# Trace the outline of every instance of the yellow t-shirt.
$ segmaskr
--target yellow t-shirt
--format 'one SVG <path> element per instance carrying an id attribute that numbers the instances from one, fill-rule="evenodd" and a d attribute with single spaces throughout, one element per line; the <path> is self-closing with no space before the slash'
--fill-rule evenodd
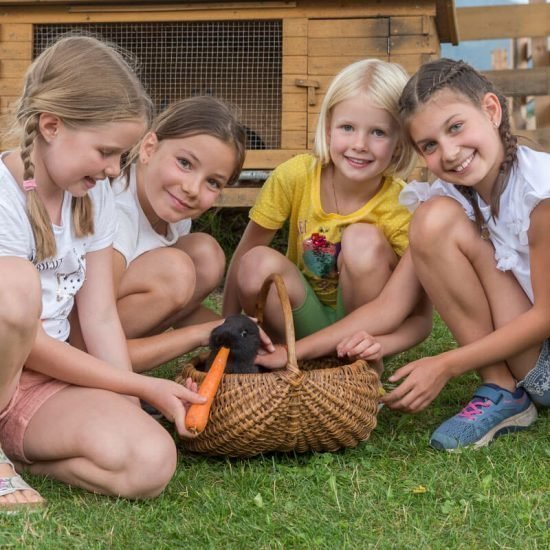
<path id="1" fill-rule="evenodd" d="M 386 177 L 379 192 L 360 209 L 347 215 L 326 212 L 322 209 L 320 197 L 320 185 L 321 165 L 315 157 L 309 154 L 303 154 L 292 158 L 277 167 L 265 183 L 249 215 L 250 219 L 266 229 L 277 230 L 289 219 L 289 234 L 287 256 L 302 272 L 316 294 L 324 304 L 335 307 L 336 303 L 338 282 L 337 263 L 342 231 L 349 225 L 360 222 L 373 224 L 380 228 L 397 255 L 401 256 L 408 246 L 408 227 L 411 215 L 407 208 L 399 204 L 398 197 L 405 184 L 401 179 Z"/>

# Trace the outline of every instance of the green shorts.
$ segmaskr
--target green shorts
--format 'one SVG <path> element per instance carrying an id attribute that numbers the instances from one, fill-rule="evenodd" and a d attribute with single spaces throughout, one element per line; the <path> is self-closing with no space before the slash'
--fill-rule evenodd
<path id="1" fill-rule="evenodd" d="M 303 304 L 292 311 L 296 341 L 328 326 L 343 318 L 346 314 L 341 289 L 342 288 L 338 287 L 337 301 L 336 308 L 323 304 L 319 299 L 303 275 L 301 274 L 306 293 L 306 297 Z"/>

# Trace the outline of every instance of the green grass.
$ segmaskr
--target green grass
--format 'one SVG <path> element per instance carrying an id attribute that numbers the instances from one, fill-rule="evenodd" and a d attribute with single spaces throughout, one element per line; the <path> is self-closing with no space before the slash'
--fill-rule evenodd
<path id="1" fill-rule="evenodd" d="M 9 548 L 309 548 L 514 548 L 541 549 L 550 547 L 549 413 L 543 410 L 535 426 L 528 431 L 499 438 L 488 448 L 451 454 L 431 450 L 426 444 L 431 431 L 470 397 L 477 381 L 473 375 L 452 381 L 428 410 L 412 417 L 383 409 L 371 438 L 358 447 L 336 453 L 262 456 L 246 460 L 215 459 L 181 454 L 176 475 L 163 495 L 154 501 L 134 502 L 98 496 L 46 479 L 31 476 L 30 481 L 50 502 L 46 511 L 30 515 L 0 516 L 0 549 Z M 389 373 L 414 358 L 438 353 L 455 345 L 441 321 L 437 318 L 432 336 L 417 348 L 393 358 L 387 365 Z M 161 375 L 172 377 L 178 368 L 175 362 L 162 367 Z"/>

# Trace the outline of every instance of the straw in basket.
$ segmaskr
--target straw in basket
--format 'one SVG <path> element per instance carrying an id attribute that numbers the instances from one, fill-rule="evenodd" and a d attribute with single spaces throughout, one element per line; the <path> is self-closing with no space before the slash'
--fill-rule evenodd
<path id="1" fill-rule="evenodd" d="M 271 284 L 275 285 L 282 306 L 285 323 L 285 335 L 288 352 L 288 361 L 285 369 L 259 374 L 225 374 L 215 397 L 206 429 L 197 438 L 180 440 L 184 449 L 208 455 L 224 455 L 236 457 L 249 457 L 261 453 L 277 451 L 284 452 L 331 451 L 354 446 L 367 439 L 376 425 L 379 393 L 379 379 L 374 370 L 362 359 L 347 365 L 335 358 L 325 358 L 298 362 L 296 358 L 294 330 L 290 303 L 281 275 L 274 274 L 267 278 L 258 297 L 257 315 L 260 325 L 263 320 L 265 304 Z M 208 357 L 206 353 L 198 356 L 184 366 L 176 381 L 183 384 L 188 377 L 200 384 L 206 374 L 195 368 Z"/>

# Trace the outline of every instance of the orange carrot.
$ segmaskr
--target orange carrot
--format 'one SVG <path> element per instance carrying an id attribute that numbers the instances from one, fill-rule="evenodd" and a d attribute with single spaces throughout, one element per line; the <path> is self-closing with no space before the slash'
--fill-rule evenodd
<path id="1" fill-rule="evenodd" d="M 211 407 L 225 369 L 230 349 L 225 347 L 221 347 L 218 352 L 209 370 L 205 376 L 198 390 L 198 394 L 207 398 L 207 402 L 200 404 L 192 403 L 187 412 L 185 423 L 187 429 L 193 433 L 197 434 L 202 432 L 206 427 L 209 417 Z"/>

